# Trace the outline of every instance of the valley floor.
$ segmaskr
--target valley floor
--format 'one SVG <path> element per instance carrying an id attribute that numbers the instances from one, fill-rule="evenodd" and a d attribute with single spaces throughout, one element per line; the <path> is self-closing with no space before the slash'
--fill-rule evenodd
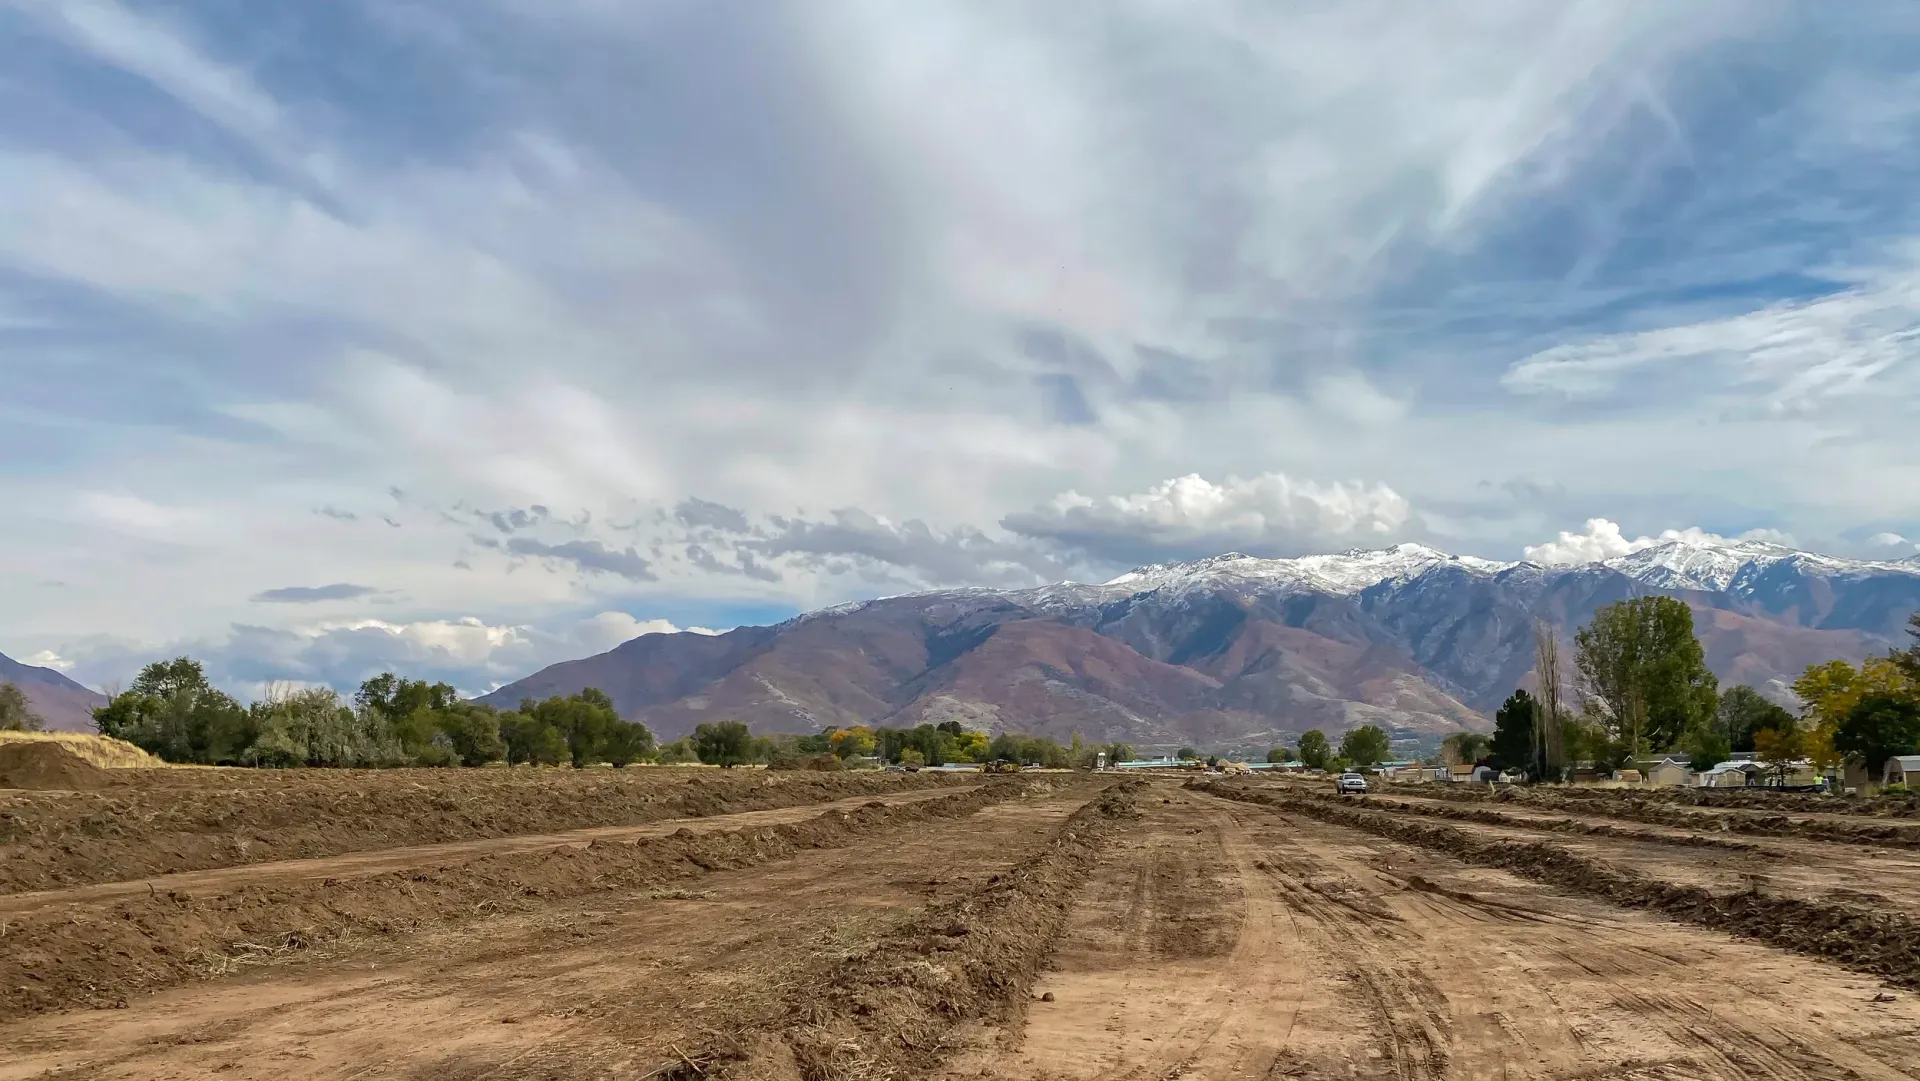
<path id="1" fill-rule="evenodd" d="M 1451 821 L 1438 798 L 1331 799 L 1319 788 L 1254 783 L 1194 785 L 1099 778 L 1008 780 L 612 828 L 197 870 L 165 878 L 0 895 L 0 975 L 12 993 L 0 1018 L 0 1078 L 786 1078 L 1088 1079 L 1417 1078 L 1920 1078 L 1920 983 L 1896 955 L 1835 949 L 1852 925 L 1826 922 L 1827 938 L 1727 922 L 1759 896 L 1814 921 L 1868 910 L 1890 935 L 1906 931 L 1913 860 L 1859 843 L 1705 833 L 1617 818 L 1502 807 L 1499 821 Z M 1620 880 L 1585 890 L 1527 863 L 1497 867 L 1500 852 L 1520 850 Z M 1704 909 L 1629 897 L 1623 882 L 1707 889 Z M 1858 887 L 1879 860 L 1891 868 L 1883 896 Z"/>

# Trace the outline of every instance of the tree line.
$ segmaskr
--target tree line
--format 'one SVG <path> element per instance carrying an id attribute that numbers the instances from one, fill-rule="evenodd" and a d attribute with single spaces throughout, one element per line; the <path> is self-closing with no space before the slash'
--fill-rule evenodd
<path id="1" fill-rule="evenodd" d="M 519 765 L 674 764 L 695 762 L 726 767 L 755 764 L 786 768 L 840 768 L 857 763 L 920 766 L 1003 760 L 1056 768 L 1091 767 L 1102 752 L 1113 762 L 1133 757 L 1127 744 L 1088 745 L 1076 734 L 1069 745 L 1014 732 L 991 736 L 950 721 L 907 728 L 829 727 L 814 735 L 756 735 L 737 719 L 701 723 L 689 737 L 660 745 L 643 722 L 622 719 L 610 698 L 598 689 L 523 701 L 510 711 L 463 699 L 450 684 L 382 674 L 364 681 L 350 697 L 324 687 L 289 690 L 270 687 L 263 699 L 245 704 L 212 685 L 199 661 L 184 657 L 147 664 L 128 688 L 93 713 L 97 729 L 173 763 L 282 768 Z M 0 726 L 38 727 L 22 693 L 0 684 Z"/>
<path id="2" fill-rule="evenodd" d="M 1579 702 L 1571 708 L 1561 701 L 1562 672 L 1555 633 L 1542 623 L 1535 631 L 1539 695 L 1517 688 L 1498 710 L 1492 737 L 1466 732 L 1449 738 L 1445 753 L 1451 761 L 1479 763 L 1545 780 L 1562 780 L 1577 761 L 1607 772 L 1658 754 L 1686 754 L 1697 772 L 1729 760 L 1733 752 L 1751 752 L 1764 768 L 1783 779 L 1796 763 L 1806 762 L 1821 775 L 1850 760 L 1874 772 L 1893 756 L 1920 752 L 1920 612 L 1908 621 L 1915 644 L 1856 664 L 1835 660 L 1809 666 L 1790 686 L 1803 707 L 1797 714 L 1745 684 L 1721 689 L 1694 631 L 1692 609 L 1677 599 L 1656 596 L 1625 600 L 1603 607 L 1574 636 L 1573 677 Z"/>

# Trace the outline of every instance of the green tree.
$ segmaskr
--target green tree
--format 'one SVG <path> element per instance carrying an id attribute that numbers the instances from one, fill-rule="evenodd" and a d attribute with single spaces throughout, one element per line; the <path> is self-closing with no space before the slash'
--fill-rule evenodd
<path id="1" fill-rule="evenodd" d="M 1283 746 L 1277 746 L 1271 748 L 1267 753 L 1265 760 L 1269 763 L 1286 763 L 1294 760 L 1295 756 L 1292 750 Z"/>
<path id="2" fill-rule="evenodd" d="M 1136 751 L 1132 745 L 1124 742 L 1115 742 L 1108 745 L 1106 749 L 1108 765 L 1112 766 L 1125 761 L 1134 761 Z"/>
<path id="3" fill-rule="evenodd" d="M 1326 770 L 1329 766 L 1332 750 L 1328 739 L 1324 733 L 1316 729 L 1302 733 L 1298 743 L 1299 758 L 1306 767 L 1316 770 Z"/>
<path id="4" fill-rule="evenodd" d="M 589 687 L 572 696 L 552 696 L 542 701 L 523 700 L 519 712 L 533 718 L 537 725 L 557 732 L 565 746 L 568 759 L 575 768 L 583 768 L 590 763 L 604 760 L 602 745 L 604 738 L 621 719 L 611 700 L 596 688 Z"/>
<path id="5" fill-rule="evenodd" d="M 1466 731 L 1460 731 L 1447 736 L 1442 742 L 1442 757 L 1448 764 L 1469 765 L 1477 763 L 1488 754 L 1491 742 L 1485 734 Z"/>
<path id="6" fill-rule="evenodd" d="M 661 764 L 674 765 L 696 762 L 700 759 L 690 738 L 684 738 L 663 745 L 658 752 L 658 760 Z"/>
<path id="7" fill-rule="evenodd" d="M 38 731 L 44 728 L 44 719 L 33 710 L 23 690 L 12 682 L 0 682 L 0 731 Z"/>
<path id="8" fill-rule="evenodd" d="M 697 725 L 692 737 L 693 745 L 699 760 L 704 763 L 729 768 L 751 761 L 751 745 L 752 737 L 747 725 L 738 721 L 705 722 Z"/>
<path id="9" fill-rule="evenodd" d="M 479 703 L 456 701 L 447 708 L 432 712 L 436 727 L 461 765 L 475 767 L 506 758 L 506 745 L 502 737 L 500 715 L 494 708 Z"/>
<path id="10" fill-rule="evenodd" d="M 1503 704 L 1495 714 L 1495 731 L 1489 745 L 1494 763 L 1500 769 L 1525 769 L 1537 779 L 1544 776 L 1543 747 L 1539 746 L 1543 705 L 1524 689 L 1517 689 Z"/>
<path id="11" fill-rule="evenodd" d="M 642 761 L 654 753 L 654 737 L 648 728 L 640 722 L 616 719 L 608 728 L 603 737 L 602 749 L 608 762 L 615 768 L 621 768 L 635 762 Z"/>
<path id="12" fill-rule="evenodd" d="M 1349 731 L 1343 738 L 1339 754 L 1357 768 L 1369 768 L 1387 759 L 1392 749 L 1387 732 L 1374 725 L 1364 725 Z"/>
<path id="13" fill-rule="evenodd" d="M 900 764 L 907 767 L 917 769 L 927 764 L 925 756 L 915 748 L 909 747 L 902 750 L 900 757 Z"/>
<path id="14" fill-rule="evenodd" d="M 560 731 L 530 708 L 535 704 L 530 700 L 525 700 L 521 709 L 501 714 L 499 718 L 501 735 L 506 748 L 506 757 L 509 764 L 558 765 L 568 754 L 567 742 Z"/>
<path id="15" fill-rule="evenodd" d="M 100 733 L 125 740 L 171 762 L 210 764 L 238 764 L 259 731 L 255 718 L 232 697 L 212 687 L 199 663 L 186 657 L 147 664 L 130 688 L 93 713 Z"/>
<path id="16" fill-rule="evenodd" d="M 1751 686 L 1738 684 L 1728 688 L 1718 701 L 1712 725 L 1733 750 L 1754 750 L 1756 732 L 1767 729 L 1783 730 L 1794 726 L 1796 719 L 1788 710 L 1767 699 Z"/>
<path id="17" fill-rule="evenodd" d="M 264 698 L 248 707 L 256 731 L 252 742 L 241 754 L 243 764 L 266 767 L 323 767 L 356 768 L 387 767 L 406 764 L 411 758 L 379 720 L 348 707 L 333 689 L 318 686 L 288 693 L 272 687 Z"/>
<path id="18" fill-rule="evenodd" d="M 363 682 L 354 697 L 356 707 L 364 714 L 384 724 L 388 735 L 399 743 L 409 755 L 422 764 L 450 764 L 458 758 L 448 739 L 435 739 L 442 734 L 442 715 L 460 701 L 457 691 L 447 683 L 405 679 L 387 671 Z"/>
<path id="19" fill-rule="evenodd" d="M 1692 612 L 1685 603 L 1669 597 L 1651 596 L 1620 601 L 1599 609 L 1589 624 L 1576 633 L 1576 664 L 1584 695 L 1631 757 L 1648 749 L 1667 750 L 1712 715 L 1717 703 L 1717 680 L 1705 664 L 1704 653 L 1694 633 Z"/>
<path id="20" fill-rule="evenodd" d="M 1704 772 L 1729 759 L 1732 751 L 1730 743 L 1716 725 L 1696 727 L 1681 747 L 1689 757 L 1690 768 L 1697 772 Z"/>
<path id="21" fill-rule="evenodd" d="M 1187 761 L 1199 760 L 1200 755 L 1194 747 L 1189 746 L 1178 749 L 1176 757 L 1180 760 Z"/>
<path id="22" fill-rule="evenodd" d="M 1889 759 L 1899 755 L 1913 754 L 1920 745 L 1920 704 L 1911 698 L 1873 692 L 1859 699 L 1840 722 L 1831 741 L 1835 750 L 1859 762 L 1869 771 L 1882 770 Z"/>

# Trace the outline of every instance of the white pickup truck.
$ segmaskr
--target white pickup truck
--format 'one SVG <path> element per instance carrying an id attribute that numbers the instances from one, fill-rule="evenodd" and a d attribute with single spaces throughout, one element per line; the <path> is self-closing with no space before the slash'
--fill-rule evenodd
<path id="1" fill-rule="evenodd" d="M 1342 794 L 1354 793 L 1363 794 L 1367 792 L 1367 783 L 1365 777 L 1358 773 L 1349 772 L 1338 776 L 1336 780 L 1336 792 Z"/>

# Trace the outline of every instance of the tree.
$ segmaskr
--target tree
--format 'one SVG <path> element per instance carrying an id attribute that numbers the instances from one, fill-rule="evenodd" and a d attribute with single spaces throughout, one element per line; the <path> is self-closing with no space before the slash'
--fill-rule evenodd
<path id="1" fill-rule="evenodd" d="M 1328 739 L 1321 731 L 1314 729 L 1301 734 L 1298 744 L 1299 759 L 1309 768 L 1316 770 L 1327 770 L 1332 752 Z"/>
<path id="2" fill-rule="evenodd" d="M 632 763 L 644 760 L 654 752 L 654 737 L 645 725 L 637 721 L 615 720 L 608 728 L 603 738 L 602 747 L 607 760 L 614 768 L 622 768 Z"/>
<path id="3" fill-rule="evenodd" d="M 751 733 L 746 724 L 733 720 L 714 722 L 704 722 L 696 726 L 692 739 L 695 751 L 700 761 L 707 764 L 731 768 L 751 761 Z"/>
<path id="4" fill-rule="evenodd" d="M 447 709 L 436 711 L 433 715 L 440 734 L 445 737 L 452 753 L 462 766 L 476 767 L 500 760 L 506 756 L 507 748 L 501 733 L 500 715 L 496 709 L 479 703 L 456 701 Z"/>
<path id="5" fill-rule="evenodd" d="M 528 708 L 533 705 L 530 700 L 522 703 L 522 709 L 500 714 L 500 731 L 505 744 L 507 761 L 511 764 L 557 765 L 569 753 L 564 735 L 544 718 Z"/>
<path id="6" fill-rule="evenodd" d="M 900 764 L 912 768 L 918 768 L 926 765 L 926 760 L 924 755 L 916 749 L 909 747 L 902 751 L 900 757 Z"/>
<path id="7" fill-rule="evenodd" d="M 186 657 L 148 664 L 127 690 L 94 711 L 95 724 L 102 734 L 126 740 L 170 762 L 209 764 L 238 764 L 258 733 L 257 719 L 229 695 L 212 687 L 199 663 Z"/>
<path id="8" fill-rule="evenodd" d="M 1473 765 L 1486 756 L 1492 744 L 1485 734 L 1463 731 L 1448 735 L 1442 742 L 1442 759 L 1450 765 Z M 1528 727 L 1528 737 L 1530 741 L 1532 720 L 1531 715 L 1521 719 Z M 1347 753 L 1343 741 L 1342 752 Z M 1353 757 L 1349 752 L 1348 757 Z"/>
<path id="9" fill-rule="evenodd" d="M 1132 745 L 1122 742 L 1116 742 L 1108 745 L 1106 749 L 1108 766 L 1114 766 L 1121 762 L 1135 760 L 1135 750 Z"/>
<path id="10" fill-rule="evenodd" d="M 1271 763 L 1285 763 L 1293 761 L 1295 757 L 1293 750 L 1283 746 L 1277 746 L 1270 749 L 1266 756 L 1266 762 Z"/>
<path id="11" fill-rule="evenodd" d="M 1711 715 L 1717 702 L 1717 680 L 1706 666 L 1704 652 L 1694 634 L 1692 610 L 1679 600 L 1659 595 L 1621 601 L 1601 608 L 1576 635 L 1576 664 L 1583 692 L 1631 758 L 1650 748 L 1664 751 Z"/>
<path id="12" fill-rule="evenodd" d="M 1537 778 L 1544 775 L 1544 756 L 1539 745 L 1545 730 L 1542 719 L 1543 704 L 1523 689 L 1516 689 L 1496 712 L 1494 734 L 1489 745 L 1495 764 L 1502 769 L 1525 769 Z"/>
<path id="13" fill-rule="evenodd" d="M 1795 726 L 1795 718 L 1788 710 L 1767 699 L 1752 687 L 1743 684 L 1730 687 L 1721 695 L 1713 719 L 1713 726 L 1733 750 L 1755 750 L 1755 733 L 1765 729 L 1781 730 Z"/>
<path id="14" fill-rule="evenodd" d="M 1804 756 L 1804 735 L 1796 725 L 1781 729 L 1769 728 L 1758 729 L 1754 737 L 1756 756 L 1775 777 L 1776 783 L 1784 784 L 1793 763 Z"/>
<path id="15" fill-rule="evenodd" d="M 0 682 L 0 731 L 40 731 L 44 726 L 44 719 L 33 710 L 23 690 L 12 682 Z"/>
<path id="16" fill-rule="evenodd" d="M 1391 751 L 1390 741 L 1386 732 L 1375 725 L 1364 725 L 1348 732 L 1343 738 L 1339 754 L 1354 766 L 1362 769 L 1371 767 L 1387 759 Z"/>
<path id="17" fill-rule="evenodd" d="M 1860 762 L 1869 771 L 1883 769 L 1888 760 L 1896 756 L 1915 753 L 1920 744 L 1920 704 L 1912 699 L 1873 692 L 1857 700 L 1835 730 L 1832 743 L 1836 751 Z"/>
<path id="18" fill-rule="evenodd" d="M 658 752 L 658 761 L 662 764 L 676 765 L 699 761 L 692 739 L 684 738 L 663 745 Z"/>
<path id="19" fill-rule="evenodd" d="M 1177 752 L 1176 756 L 1179 760 L 1186 761 L 1197 761 L 1200 757 L 1198 751 L 1194 748 L 1190 746 L 1180 748 Z"/>
<path id="20" fill-rule="evenodd" d="M 1729 759 L 1732 751 L 1730 743 L 1717 727 L 1701 726 L 1693 730 L 1683 745 L 1683 750 L 1688 754 L 1691 769 L 1697 772 L 1704 772 Z"/>
<path id="21" fill-rule="evenodd" d="M 575 769 L 603 759 L 602 740 L 621 719 L 610 698 L 596 688 L 589 687 L 572 696 L 552 696 L 542 701 L 522 700 L 519 712 L 533 719 L 536 726 L 554 730 L 563 741 L 569 761 Z"/>
<path id="22" fill-rule="evenodd" d="M 1537 732 L 1533 742 L 1535 761 L 1528 766 L 1536 779 L 1558 781 L 1563 779 L 1570 759 L 1567 736 L 1567 718 L 1562 699 L 1563 681 L 1557 630 L 1544 620 L 1535 620 L 1536 675 L 1540 686 L 1539 707 L 1536 711 Z"/>
<path id="23" fill-rule="evenodd" d="M 852 728 L 837 730 L 830 734 L 829 739 L 834 754 L 843 759 L 851 757 L 871 755 L 875 752 L 877 744 L 874 731 L 866 726 L 856 726 Z M 703 754 L 702 760 L 707 761 Z"/>

